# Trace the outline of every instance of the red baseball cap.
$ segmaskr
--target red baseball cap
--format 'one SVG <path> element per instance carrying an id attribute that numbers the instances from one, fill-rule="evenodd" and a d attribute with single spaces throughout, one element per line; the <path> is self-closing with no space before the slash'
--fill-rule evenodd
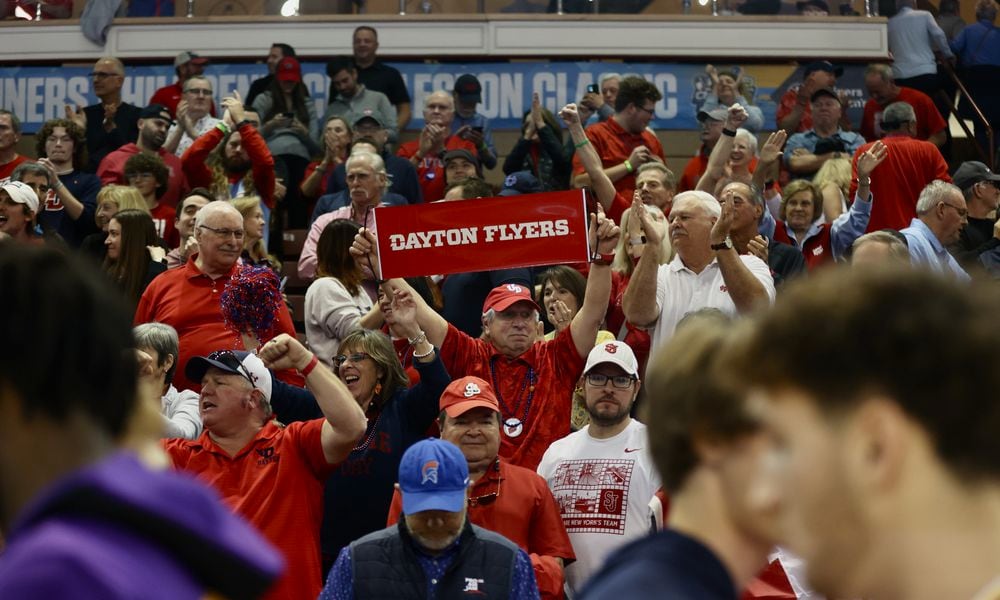
<path id="1" fill-rule="evenodd" d="M 440 410 L 444 410 L 449 417 L 455 418 L 476 407 L 485 407 L 500 413 L 498 401 L 492 388 L 485 380 L 472 376 L 467 376 L 450 382 L 440 397 Z"/>
<path id="2" fill-rule="evenodd" d="M 301 67 L 299 61 L 293 57 L 289 56 L 284 58 L 277 64 L 275 77 L 279 81 L 290 81 L 301 82 L 302 78 Z"/>
<path id="3" fill-rule="evenodd" d="M 538 306 L 533 299 L 529 288 L 520 284 L 508 283 L 496 287 L 489 293 L 484 303 L 483 308 L 484 313 L 492 309 L 498 312 L 504 311 L 515 303 L 523 301 L 528 302 L 537 310 L 540 310 Z"/>

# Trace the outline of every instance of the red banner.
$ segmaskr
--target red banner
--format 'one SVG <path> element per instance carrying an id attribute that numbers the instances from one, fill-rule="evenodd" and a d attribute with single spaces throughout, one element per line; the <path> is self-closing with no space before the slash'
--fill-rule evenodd
<path id="1" fill-rule="evenodd" d="M 458 273 L 531 266 L 584 262 L 588 260 L 588 224 L 584 191 L 576 190 L 482 199 L 376 208 L 374 214 L 382 278 Z"/>

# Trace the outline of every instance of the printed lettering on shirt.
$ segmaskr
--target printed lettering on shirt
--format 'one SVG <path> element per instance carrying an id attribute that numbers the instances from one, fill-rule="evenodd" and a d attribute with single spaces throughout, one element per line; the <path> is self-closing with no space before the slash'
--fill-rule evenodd
<path id="1" fill-rule="evenodd" d="M 624 535 L 627 515 L 628 494 L 635 461 L 626 459 L 579 459 L 562 461 L 557 468 L 551 480 L 551 489 L 558 505 L 567 532 L 585 532 Z"/>
<path id="2" fill-rule="evenodd" d="M 465 579 L 465 588 L 461 591 L 479 594 L 483 593 L 480 587 L 484 583 L 484 579 L 478 578 L 480 579 L 467 577 Z"/>
<path id="3" fill-rule="evenodd" d="M 64 206 L 54 190 L 49 190 L 46 195 L 45 202 L 45 211 L 54 212 L 64 210 Z"/>
<path id="4" fill-rule="evenodd" d="M 158 218 L 152 218 L 157 235 L 161 238 L 164 238 L 165 234 L 166 220 Z"/>
<path id="5" fill-rule="evenodd" d="M 260 467 L 270 464 L 277 463 L 281 455 L 275 454 L 275 447 L 270 447 L 254 449 L 258 456 L 257 465 Z"/>
<path id="6" fill-rule="evenodd" d="M 822 246 L 818 246 L 812 250 L 812 255 L 817 256 L 821 255 L 824 251 L 823 247 Z"/>

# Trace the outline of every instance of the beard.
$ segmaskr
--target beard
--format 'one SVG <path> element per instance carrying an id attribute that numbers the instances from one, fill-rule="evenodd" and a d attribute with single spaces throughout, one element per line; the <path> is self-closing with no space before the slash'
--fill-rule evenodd
<path id="1" fill-rule="evenodd" d="M 227 174 L 244 174 L 251 169 L 251 162 L 237 155 L 238 156 L 225 156 L 222 160 L 222 166 Z"/>
<path id="2" fill-rule="evenodd" d="M 592 422 L 601 427 L 611 427 L 619 424 L 629 417 L 632 402 L 621 405 L 612 410 L 605 408 L 599 411 L 597 407 L 600 399 L 592 404 L 587 403 L 586 408 Z"/>

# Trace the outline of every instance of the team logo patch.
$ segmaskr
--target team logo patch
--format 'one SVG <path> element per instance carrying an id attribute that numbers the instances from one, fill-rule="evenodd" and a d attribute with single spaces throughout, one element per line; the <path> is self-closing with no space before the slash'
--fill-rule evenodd
<path id="1" fill-rule="evenodd" d="M 473 593 L 481 596 L 484 592 L 480 589 L 480 585 L 484 585 L 484 579 L 467 577 L 465 579 L 465 588 L 461 591 L 468 593 Z"/>
<path id="2" fill-rule="evenodd" d="M 604 348 L 606 352 L 610 354 L 614 354 L 617 352 L 618 348 L 616 344 L 612 343 L 607 343 Z"/>
<path id="3" fill-rule="evenodd" d="M 517 182 L 517 177 L 513 174 L 507 176 L 504 181 L 504 186 L 509 187 L 513 187 Z"/>
<path id="4" fill-rule="evenodd" d="M 463 395 L 467 398 L 480 394 L 481 390 L 477 384 L 473 382 L 468 382 L 464 389 Z"/>
<path id="5" fill-rule="evenodd" d="M 429 460 L 422 465 L 421 470 L 422 477 L 421 486 L 429 482 L 430 482 L 436 485 L 438 482 L 438 471 L 439 463 L 434 460 Z"/>
<path id="6" fill-rule="evenodd" d="M 524 288 L 518 285 L 514 284 L 507 284 L 506 287 L 508 291 L 516 294 L 520 294 L 524 293 Z"/>

